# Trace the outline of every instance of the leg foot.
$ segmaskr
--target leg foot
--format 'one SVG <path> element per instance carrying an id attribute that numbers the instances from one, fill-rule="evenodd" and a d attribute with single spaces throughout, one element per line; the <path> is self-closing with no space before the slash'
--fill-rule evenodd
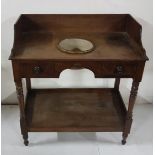
<path id="1" fill-rule="evenodd" d="M 125 145 L 126 144 L 126 140 L 122 140 L 122 145 Z"/>
<path id="2" fill-rule="evenodd" d="M 28 138 L 28 134 L 24 135 L 23 136 L 25 146 L 28 146 L 29 143 Z"/>
<path id="3" fill-rule="evenodd" d="M 124 145 L 126 144 L 126 140 L 128 136 L 128 133 L 123 133 L 122 136 L 122 142 L 121 140 L 123 146 Z"/>
<path id="4" fill-rule="evenodd" d="M 28 140 L 24 140 L 24 145 L 27 146 L 28 146 L 29 142 Z"/>

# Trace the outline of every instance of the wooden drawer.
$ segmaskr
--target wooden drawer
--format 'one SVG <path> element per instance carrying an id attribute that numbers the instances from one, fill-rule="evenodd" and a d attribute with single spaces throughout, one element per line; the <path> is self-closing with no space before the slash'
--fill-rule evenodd
<path id="1" fill-rule="evenodd" d="M 29 77 L 33 78 L 37 77 L 37 78 L 41 77 L 39 78 L 44 77 L 52 77 L 53 73 L 53 65 L 51 63 L 37 62 L 33 62 L 31 63 L 22 63 L 20 66 L 20 73 L 22 77 Z"/>
<path id="2" fill-rule="evenodd" d="M 112 62 L 79 62 L 58 62 L 60 63 L 55 63 L 55 73 L 57 77 L 64 69 L 77 69 L 86 68 L 94 72 L 96 78 L 97 77 L 101 78 L 108 77 L 134 77 L 134 76 L 136 72 L 136 66 L 138 66 L 134 63 L 130 63 Z"/>
<path id="3" fill-rule="evenodd" d="M 39 62 L 23 63 L 20 66 L 20 75 L 23 77 L 40 78 L 44 77 L 58 78 L 61 72 L 66 69 L 80 69 L 85 68 L 90 70 L 94 73 L 95 77 L 102 78 L 111 77 L 109 78 L 118 77 L 134 77 L 136 73 L 137 65 L 134 63 L 130 63 L 112 62 L 85 62 L 72 61 L 68 62 L 46 62 L 48 63 L 43 62 Z"/>
<path id="4" fill-rule="evenodd" d="M 102 73 L 103 77 L 134 77 L 136 73 L 136 69 L 137 65 L 134 63 L 123 63 L 119 62 L 111 63 L 107 62 L 109 63 L 103 63 L 102 66 Z"/>

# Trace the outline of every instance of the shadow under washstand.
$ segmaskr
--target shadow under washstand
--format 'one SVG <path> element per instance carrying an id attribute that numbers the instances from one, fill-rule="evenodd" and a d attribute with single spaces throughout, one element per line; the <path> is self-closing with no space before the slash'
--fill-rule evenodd
<path id="1" fill-rule="evenodd" d="M 32 139 L 31 138 L 29 146 L 44 145 L 59 144 L 57 143 L 61 144 L 61 143 L 65 145 L 68 144 L 72 143 L 73 144 L 82 144 L 83 146 L 83 143 L 88 144 L 95 144 L 100 143 L 106 145 L 113 144 L 117 145 L 121 145 L 121 141 L 120 136 L 121 133 L 107 133 L 109 132 L 102 134 L 104 133 L 98 132 L 99 133 L 93 132 L 60 132 L 56 133 L 57 132 L 53 133 L 42 133 L 38 136 L 38 133 L 35 134 L 37 134 L 34 138 L 34 133 L 31 136 Z M 36 140 L 34 142 L 33 139 L 34 139 Z"/>

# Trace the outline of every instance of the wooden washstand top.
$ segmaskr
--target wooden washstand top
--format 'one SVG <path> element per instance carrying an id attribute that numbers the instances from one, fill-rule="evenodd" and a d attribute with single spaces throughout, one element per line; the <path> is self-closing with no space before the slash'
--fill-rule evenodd
<path id="1" fill-rule="evenodd" d="M 25 14 L 20 16 L 20 17 L 15 25 L 15 37 L 14 44 L 10 58 L 12 60 L 75 60 L 92 60 L 99 61 L 97 60 L 105 61 L 109 60 L 138 61 L 145 61 L 148 59 L 142 46 L 141 39 L 141 25 L 136 21 L 128 14 L 117 14 L 83 15 L 51 15 L 47 14 L 41 15 L 42 14 L 35 15 L 29 14 L 27 15 Z M 94 50 L 85 54 L 70 54 L 61 52 L 57 47 L 58 43 L 65 38 L 80 38 L 92 41 L 95 47 Z"/>

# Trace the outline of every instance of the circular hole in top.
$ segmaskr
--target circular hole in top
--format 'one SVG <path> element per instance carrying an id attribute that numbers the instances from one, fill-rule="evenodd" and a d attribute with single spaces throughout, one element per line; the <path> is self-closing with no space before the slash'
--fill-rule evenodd
<path id="1" fill-rule="evenodd" d="M 68 38 L 61 40 L 58 44 L 58 49 L 61 51 L 69 53 L 76 53 L 74 54 L 79 53 L 85 53 L 93 51 L 94 47 L 94 44 L 90 41 L 85 39 L 77 38 Z"/>

